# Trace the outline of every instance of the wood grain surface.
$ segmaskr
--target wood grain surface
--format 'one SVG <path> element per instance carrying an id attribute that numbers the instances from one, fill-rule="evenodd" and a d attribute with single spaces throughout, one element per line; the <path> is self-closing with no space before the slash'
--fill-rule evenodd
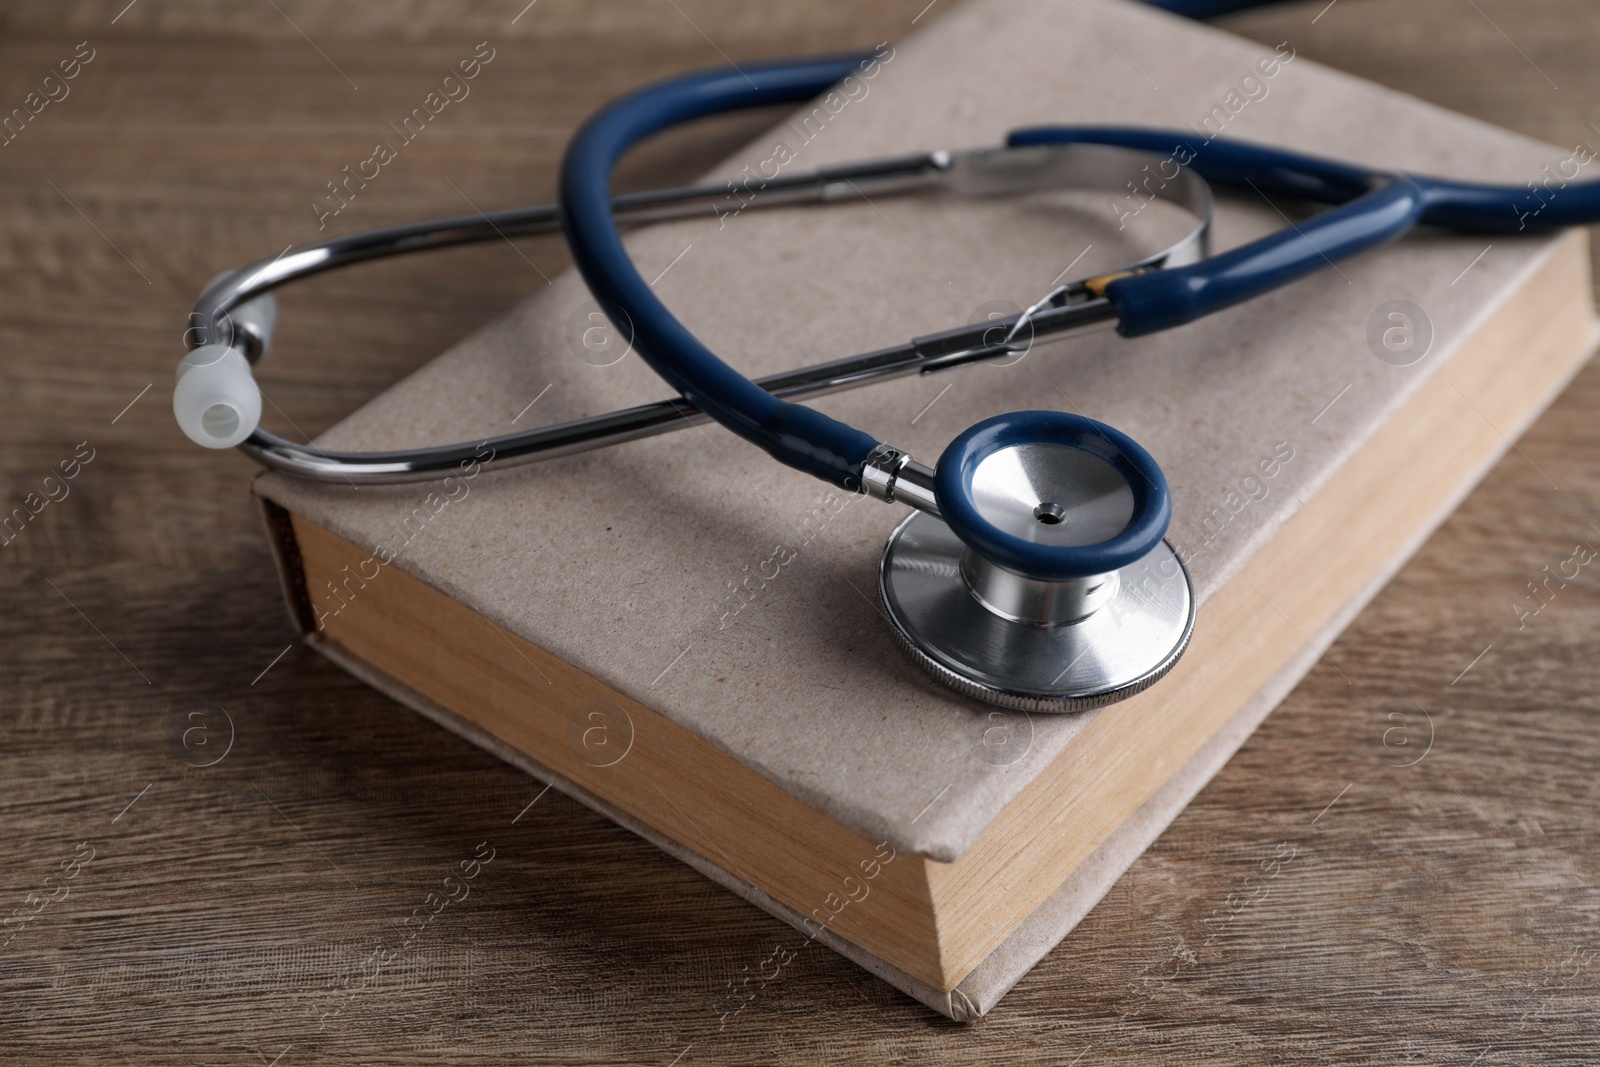
<path id="1" fill-rule="evenodd" d="M 0 512 L 56 495 L 0 546 L 0 916 L 32 916 L 0 934 L 0 1061 L 134 1064 L 363 1062 L 706 1063 L 1589 1063 L 1600 1061 L 1600 852 L 1597 848 L 1600 560 L 1533 601 L 1526 589 L 1600 543 L 1600 368 L 1584 372 L 1088 919 L 979 1024 L 952 1025 L 823 949 L 802 949 L 741 1015 L 720 1022 L 727 987 L 797 935 L 628 834 L 388 701 L 293 642 L 239 455 L 200 453 L 174 427 L 167 393 L 191 296 L 211 274 L 318 236 L 312 202 L 483 40 L 496 50 L 466 99 L 452 104 L 338 215 L 330 231 L 547 199 L 564 137 L 594 105 L 641 80 L 716 62 L 875 44 L 953 0 L 828 0 L 824 2 L 427 0 L 359 7 L 278 0 L 219 5 L 192 0 L 34 1 L 0 11 L 0 113 L 8 113 L 87 41 L 93 56 L 0 154 Z M 1600 141 L 1600 11 L 1581 0 L 1315 0 L 1224 20 L 1233 30 L 1565 146 Z M 313 435 L 565 266 L 560 242 L 528 239 L 362 269 L 286 295 L 278 353 L 263 369 L 271 427 Z M 689 178 L 767 123 L 746 115 L 671 136 L 628 163 L 626 184 Z"/>

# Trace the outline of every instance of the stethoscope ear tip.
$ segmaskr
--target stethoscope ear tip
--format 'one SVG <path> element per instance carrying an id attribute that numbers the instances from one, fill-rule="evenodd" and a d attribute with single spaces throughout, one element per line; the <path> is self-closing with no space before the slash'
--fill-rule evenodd
<path id="1" fill-rule="evenodd" d="M 246 440 L 256 429 L 260 421 L 262 402 L 261 392 L 254 381 L 249 362 L 239 349 L 219 344 L 207 344 L 190 351 L 179 364 L 173 398 L 173 411 L 180 428 L 194 442 L 208 448 L 219 449 L 234 447 Z"/>

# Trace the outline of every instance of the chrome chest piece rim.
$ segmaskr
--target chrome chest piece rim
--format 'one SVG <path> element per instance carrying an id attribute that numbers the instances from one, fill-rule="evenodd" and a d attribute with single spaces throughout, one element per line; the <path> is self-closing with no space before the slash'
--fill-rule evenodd
<path id="1" fill-rule="evenodd" d="M 1195 622 L 1195 600 L 1188 570 L 1166 540 L 1145 558 L 1114 573 L 1116 591 L 1088 615 L 1072 622 L 1044 623 L 1009 618 L 984 605 L 963 576 L 963 560 L 970 552 L 938 517 L 915 511 L 899 524 L 887 543 L 880 562 L 879 593 L 899 642 L 914 662 L 942 683 L 969 697 L 1004 707 L 1031 712 L 1077 712 L 1122 700 L 1152 685 L 1170 671 L 1187 647 Z"/>
<path id="2" fill-rule="evenodd" d="M 1186 649 L 1195 622 L 1195 598 L 1189 573 L 1174 548 L 1157 533 L 1154 547 L 1119 567 L 1097 574 L 1079 572 L 1048 580 L 1027 576 L 984 557 L 963 541 L 941 517 L 921 510 L 901 522 L 890 537 L 880 562 L 879 593 L 898 639 L 914 661 L 941 682 L 972 698 L 1030 712 L 1074 712 L 1121 700 L 1153 684 L 1170 670 Z M 1038 439 L 979 449 L 969 471 L 974 509 L 993 527 L 1025 544 L 1084 552 L 1086 558 L 1114 558 L 1100 551 L 1138 524 L 1129 464 L 1120 469 L 1088 450 Z"/>

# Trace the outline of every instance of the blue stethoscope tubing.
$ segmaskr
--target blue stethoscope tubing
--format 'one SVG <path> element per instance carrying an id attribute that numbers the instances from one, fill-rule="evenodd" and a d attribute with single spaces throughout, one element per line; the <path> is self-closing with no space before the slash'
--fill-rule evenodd
<path id="1" fill-rule="evenodd" d="M 1385 172 L 1239 141 L 1203 140 L 1173 131 L 1092 127 L 1046 126 L 1012 131 L 1006 142 L 1011 145 L 1103 144 L 1135 149 L 1183 160 L 1211 184 L 1338 206 L 1289 227 L 1193 265 L 1125 277 L 1105 288 L 1119 315 L 1118 333 L 1130 338 L 1173 328 L 1264 294 L 1356 254 L 1400 237 L 1421 223 L 1474 232 L 1543 233 L 1600 219 L 1600 181 L 1568 186 L 1533 213 L 1518 208 L 1534 196 L 1527 187 L 1467 183 L 1396 172 Z"/>
<path id="2" fill-rule="evenodd" d="M 879 443 L 874 437 L 810 408 L 773 397 L 715 355 L 673 316 L 635 267 L 624 246 L 611 209 L 610 177 L 619 158 L 633 145 L 673 125 L 722 112 L 809 100 L 853 73 L 869 56 L 854 55 L 772 63 L 699 73 L 664 81 L 625 96 L 590 118 L 570 142 L 561 165 L 558 197 L 564 229 L 575 263 L 598 304 L 633 343 L 633 347 L 656 372 L 713 419 L 756 444 L 783 463 L 856 492 L 860 489 L 862 464 Z"/>
<path id="3" fill-rule="evenodd" d="M 1600 220 L 1600 182 L 1567 185 L 1533 214 L 1517 208 L 1532 195 L 1526 187 L 1478 184 L 1376 170 L 1275 148 L 1172 131 L 1115 127 L 1045 126 L 1013 131 L 1009 145 L 1092 144 L 1124 147 L 1180 161 L 1214 184 L 1335 205 L 1303 222 L 1188 266 L 1130 274 L 1110 282 L 1103 290 L 1117 312 L 1117 332 L 1129 338 L 1175 328 L 1276 289 L 1344 259 L 1398 238 L 1421 223 L 1484 232 L 1542 232 Z M 577 267 L 598 303 L 650 367 L 700 409 L 780 462 L 852 491 L 861 491 L 864 466 L 881 444 L 874 436 L 811 408 L 770 395 L 713 353 L 670 312 L 630 260 L 612 213 L 610 178 L 619 159 L 638 142 L 679 123 L 724 112 L 810 100 L 856 71 L 871 55 L 848 55 L 753 65 L 669 79 L 625 95 L 590 118 L 569 143 L 560 171 L 559 202 L 564 229 Z M 1149 509 L 1136 512 L 1127 536 L 1105 546 L 1051 547 L 1005 536 L 972 507 L 971 484 L 945 472 L 973 469 L 979 450 L 1001 439 L 1038 435 L 1059 421 L 1058 434 L 1111 428 L 1060 413 L 1020 412 L 985 422 L 986 432 L 961 434 L 939 460 L 939 508 L 957 536 L 983 554 L 1034 578 L 1062 578 L 1120 566 L 1149 550 L 1166 532 L 1165 483 L 1153 483 Z M 1193 4 L 1159 3 L 1170 10 L 1238 8 L 1255 4 Z M 1160 471 L 1140 449 L 1137 466 Z"/>

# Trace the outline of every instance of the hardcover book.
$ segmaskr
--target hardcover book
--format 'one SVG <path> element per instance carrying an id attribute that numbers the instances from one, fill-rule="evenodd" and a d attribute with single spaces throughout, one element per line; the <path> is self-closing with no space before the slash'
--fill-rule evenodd
<path id="1" fill-rule="evenodd" d="M 710 877 L 953 1019 L 980 1016 L 1062 939 L 1195 794 L 1586 359 L 1595 338 L 1585 233 L 1498 239 L 1423 232 L 1189 327 L 1132 341 L 1104 332 L 1004 360 L 827 397 L 816 405 L 930 460 L 966 426 L 999 412 L 1051 406 L 1109 422 L 1143 443 L 1164 467 L 1174 499 L 1171 539 L 1193 572 L 1200 612 L 1190 650 L 1166 679 L 1129 700 L 1091 713 L 1033 717 L 975 703 L 935 684 L 901 655 L 876 599 L 878 553 L 903 511 L 818 484 L 714 425 L 499 473 L 470 462 L 443 483 L 358 489 L 265 474 L 256 481 L 293 616 L 308 643 L 383 691 L 632 829 Z M 910 39 L 881 46 L 861 76 L 776 126 L 711 175 L 730 187 L 725 211 L 634 231 L 628 247 L 663 299 L 710 347 L 753 377 L 852 354 L 1030 305 L 1059 279 L 1110 270 L 1150 253 L 1186 218 L 1164 202 L 1067 191 L 1003 200 L 913 196 L 757 211 L 762 176 L 877 156 L 998 143 L 1011 128 L 1048 123 L 1145 125 L 1265 142 L 1376 166 L 1511 183 L 1538 182 L 1572 155 L 1318 66 L 1294 53 L 1118 0 L 971 0 L 927 19 Z M 610 335 L 581 281 L 570 272 L 369 403 L 318 439 L 325 448 L 386 449 L 469 440 L 665 398 L 667 386 Z M 1214 234 L 1218 250 L 1293 223 L 1302 205 L 1219 195 Z"/>

